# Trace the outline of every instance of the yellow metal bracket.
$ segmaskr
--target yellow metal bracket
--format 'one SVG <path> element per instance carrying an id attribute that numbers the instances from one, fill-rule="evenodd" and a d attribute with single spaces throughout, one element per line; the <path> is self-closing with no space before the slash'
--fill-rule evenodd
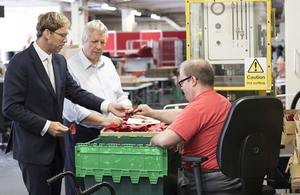
<path id="1" fill-rule="evenodd" d="M 276 37 L 277 36 L 276 25 L 275 27 L 276 21 L 275 19 L 277 18 L 275 16 L 276 8 L 272 8 L 271 11 L 272 25 L 272 29 L 271 34 L 272 38 Z"/>

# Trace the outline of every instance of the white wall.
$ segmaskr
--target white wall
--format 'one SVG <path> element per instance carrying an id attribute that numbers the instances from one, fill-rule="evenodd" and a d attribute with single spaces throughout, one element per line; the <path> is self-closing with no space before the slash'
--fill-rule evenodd
<path id="1" fill-rule="evenodd" d="M 300 0 L 285 0 L 285 43 L 286 65 L 286 95 L 287 93 L 286 109 L 290 109 L 291 104 L 294 97 L 297 92 L 300 91 L 300 40 L 299 36 L 298 17 L 300 4 Z M 299 99 L 296 109 L 300 109 L 300 101 Z"/>
<path id="2" fill-rule="evenodd" d="M 39 15 L 46 12 L 53 11 L 60 12 L 60 5 L 44 6 L 20 6 L 16 3 L 16 7 L 12 6 L 5 6 L 5 17 L 0 19 L 0 48 L 1 56 L 0 60 L 5 62 L 5 51 L 21 51 L 24 46 L 28 46 L 30 42 L 36 39 L 36 27 L 37 19 Z"/>
<path id="3" fill-rule="evenodd" d="M 63 11 L 60 4 L 56 2 L 43 1 L 37 0 L 0 0 L 0 5 L 5 5 L 5 17 L 0 19 L 0 60 L 5 63 L 5 52 L 10 51 L 21 51 L 24 46 L 28 46 L 32 41 L 36 39 L 36 32 L 35 28 L 37 21 L 38 16 L 43 13 L 51 11 L 59 12 L 67 16 L 71 22 L 71 12 L 66 12 L 62 13 Z M 150 19 L 150 21 L 139 21 L 136 17 L 137 23 L 137 27 L 136 31 L 147 30 L 154 30 L 159 29 L 165 31 L 172 31 L 176 29 L 171 26 L 167 23 L 163 21 L 155 21 Z M 109 30 L 122 31 L 121 18 L 114 20 L 115 21 L 107 20 L 107 21 L 103 18 L 98 18 L 106 25 Z M 168 18 L 178 21 L 178 25 L 184 27 L 185 25 L 185 14 L 171 14 Z M 99 19 L 95 17 L 97 16 L 92 16 L 93 19 Z M 81 33 L 81 30 L 78 31 Z"/>

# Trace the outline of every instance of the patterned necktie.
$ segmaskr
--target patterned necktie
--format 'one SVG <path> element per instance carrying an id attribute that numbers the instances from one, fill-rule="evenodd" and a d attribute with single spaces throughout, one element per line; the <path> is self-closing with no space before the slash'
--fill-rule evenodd
<path id="1" fill-rule="evenodd" d="M 56 91 L 55 88 L 55 80 L 54 75 L 53 68 L 51 60 L 51 56 L 49 55 L 47 58 L 47 65 L 48 71 L 48 75 L 50 79 L 50 81 L 53 87 L 54 91 Z"/>

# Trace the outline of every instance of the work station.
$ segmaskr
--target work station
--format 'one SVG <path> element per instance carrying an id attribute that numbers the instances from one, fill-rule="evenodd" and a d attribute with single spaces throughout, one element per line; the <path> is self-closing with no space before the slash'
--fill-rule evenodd
<path id="1" fill-rule="evenodd" d="M 78 194 L 125 195 L 225 195 L 233 194 L 258 195 L 272 195 L 300 194 L 300 104 L 298 100 L 300 96 L 300 39 L 298 35 L 297 15 L 300 5 L 298 0 L 103 0 L 2 0 L 0 4 L 0 89 L 1 96 L 0 131 L 0 195 L 39 194 L 74 195 Z M 44 168 L 50 171 L 44 175 L 40 174 Z M 55 128 L 60 129 L 59 134 L 52 133 Z M 91 102 L 97 102 L 98 108 Z"/>

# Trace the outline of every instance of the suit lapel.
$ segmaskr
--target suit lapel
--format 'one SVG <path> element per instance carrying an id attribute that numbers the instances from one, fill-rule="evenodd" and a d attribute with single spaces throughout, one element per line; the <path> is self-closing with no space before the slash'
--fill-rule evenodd
<path id="1" fill-rule="evenodd" d="M 55 78 L 56 94 L 57 97 L 61 97 L 59 96 L 60 94 L 60 89 L 59 91 L 61 83 L 60 80 L 61 77 L 59 69 L 59 64 L 57 59 L 54 54 L 53 56 L 52 54 L 53 59 L 52 60 L 54 75 Z"/>
<path id="2" fill-rule="evenodd" d="M 53 97 L 57 100 L 56 95 L 53 88 L 49 78 L 47 74 L 43 64 L 42 63 L 33 46 L 31 45 L 30 51 L 33 58 L 33 65 L 35 68 L 37 72 L 41 79 L 48 89 Z M 55 78 L 56 84 L 57 82 Z"/>

